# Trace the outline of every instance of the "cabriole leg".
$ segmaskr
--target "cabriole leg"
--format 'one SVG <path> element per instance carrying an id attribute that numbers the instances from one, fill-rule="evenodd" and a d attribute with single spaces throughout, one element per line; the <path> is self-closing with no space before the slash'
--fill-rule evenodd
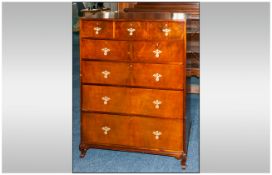
<path id="1" fill-rule="evenodd" d="M 186 169 L 186 162 L 187 158 L 186 154 L 183 154 L 181 162 L 181 166 L 183 170 Z"/>
<path id="2" fill-rule="evenodd" d="M 86 146 L 87 145 L 81 144 L 80 143 L 79 149 L 81 153 L 80 154 L 80 158 L 84 158 L 88 149 Z"/>
<path id="3" fill-rule="evenodd" d="M 186 169 L 186 159 L 187 158 L 181 160 L 181 166 L 183 170 Z"/>

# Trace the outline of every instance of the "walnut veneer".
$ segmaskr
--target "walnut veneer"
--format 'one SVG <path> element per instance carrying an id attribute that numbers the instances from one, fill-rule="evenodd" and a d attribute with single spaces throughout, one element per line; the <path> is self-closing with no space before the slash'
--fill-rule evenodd
<path id="1" fill-rule="evenodd" d="M 81 91 L 81 141 L 80 145 L 81 157 L 85 157 L 86 151 L 90 148 L 98 148 L 127 151 L 131 151 L 172 156 L 182 160 L 181 163 L 183 168 L 185 168 L 188 142 L 188 130 L 185 105 L 186 101 L 185 93 L 186 85 L 186 19 L 184 14 L 180 13 L 122 13 L 105 12 L 81 18 L 80 23 L 80 53 Z"/>

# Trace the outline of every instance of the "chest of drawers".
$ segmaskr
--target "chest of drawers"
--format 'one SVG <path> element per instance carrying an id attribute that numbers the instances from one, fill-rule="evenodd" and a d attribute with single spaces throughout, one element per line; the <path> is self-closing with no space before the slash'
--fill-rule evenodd
<path id="1" fill-rule="evenodd" d="M 188 133 L 189 125 L 185 116 L 186 112 L 185 106 L 186 102 L 186 25 L 185 15 L 181 13 L 123 13 L 105 12 L 81 18 L 80 23 L 80 50 L 81 94 L 81 142 L 79 146 L 82 159 L 89 148 L 97 148 L 126 151 L 130 151 L 171 156 L 175 157 L 180 160 L 183 168 L 185 168 L 188 142 Z"/>

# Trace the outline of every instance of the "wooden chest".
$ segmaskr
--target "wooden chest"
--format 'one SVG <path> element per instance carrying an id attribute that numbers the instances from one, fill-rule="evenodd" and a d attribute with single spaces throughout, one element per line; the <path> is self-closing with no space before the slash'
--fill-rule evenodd
<path id="1" fill-rule="evenodd" d="M 115 150 L 130 151 L 173 156 L 181 160 L 182 167 L 185 168 L 188 142 L 188 127 L 186 124 L 185 110 L 186 94 L 184 90 L 186 85 L 186 21 L 184 13 L 125 13 L 103 12 L 90 16 L 81 18 L 80 23 L 80 53 L 81 91 L 81 142 L 79 147 L 81 152 L 81 157 L 85 157 L 86 151 L 90 148 L 98 148 Z"/>

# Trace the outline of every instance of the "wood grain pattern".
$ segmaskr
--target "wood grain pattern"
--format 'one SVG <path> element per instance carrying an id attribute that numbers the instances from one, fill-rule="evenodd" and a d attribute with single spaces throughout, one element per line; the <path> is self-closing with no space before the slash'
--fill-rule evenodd
<path id="1" fill-rule="evenodd" d="M 181 64 L 172 65 L 168 64 L 147 64 L 135 63 L 130 65 L 132 65 L 132 74 L 131 79 L 132 77 L 131 85 L 134 86 L 138 86 L 155 88 L 176 89 L 182 90 L 185 82 L 184 82 L 183 78 L 184 70 L 184 66 Z M 156 79 L 156 74 L 160 75 L 159 79 Z"/>
<path id="2" fill-rule="evenodd" d="M 182 97 L 183 95 L 183 91 L 154 90 L 152 89 L 129 88 L 115 87 L 105 86 L 83 85 L 82 88 L 82 96 L 84 96 L 82 103 L 82 111 L 91 111 L 108 112 L 126 114 L 136 114 L 151 116 L 167 118 L 183 118 L 183 108 L 180 107 L 183 106 L 183 101 Z M 106 96 L 111 99 L 105 105 L 102 98 Z M 157 100 L 162 101 L 158 108 L 156 108 L 156 105 L 152 102 Z"/>
<path id="3" fill-rule="evenodd" d="M 125 8 L 124 11 L 129 12 L 176 12 L 185 13 L 195 17 L 199 16 L 199 2 L 139 2 L 135 3 L 126 3 L 126 6 L 122 6 Z"/>
<path id="4" fill-rule="evenodd" d="M 106 12 L 102 13 L 95 13 L 95 14 L 91 16 L 81 17 L 81 20 L 88 21 L 144 21 L 177 21 L 184 22 L 186 19 L 184 15 L 184 13 L 179 13 L 178 17 L 177 14 L 178 13 L 158 13 L 160 12 L 148 13 L 143 12 L 135 13 L 128 13 L 118 12 L 120 13 L 112 12 Z"/>
<path id="5" fill-rule="evenodd" d="M 148 26 L 149 35 L 149 39 L 154 40 L 161 40 L 178 39 L 182 39 L 184 34 L 184 23 L 172 22 L 150 22 Z M 170 29 L 167 36 L 165 36 L 165 34 L 163 31 L 164 28 Z"/>
<path id="6" fill-rule="evenodd" d="M 121 63 L 94 61 L 83 61 L 81 66 L 82 82 L 85 83 L 105 84 L 118 85 L 129 85 L 130 83 L 130 68 L 128 63 Z M 105 79 L 105 74 L 103 74 L 104 71 L 108 71 L 109 73 Z"/>
<path id="7" fill-rule="evenodd" d="M 183 76 L 184 72 L 184 68 L 182 64 L 173 64 L 169 65 L 163 64 L 153 64 L 133 63 L 115 62 L 83 61 L 81 66 L 82 82 L 85 83 L 99 84 L 118 85 L 137 87 L 157 88 L 170 89 L 177 89 L 182 90 L 184 83 Z M 107 71 L 108 75 L 105 77 L 104 71 Z"/>
<path id="8" fill-rule="evenodd" d="M 105 13 L 97 13 L 91 16 L 81 18 L 80 46 L 81 100 L 81 140 L 80 149 L 81 153 L 80 157 L 84 157 L 89 148 L 99 148 L 117 150 L 123 150 L 165 155 L 173 156 L 178 159 L 182 159 L 182 165 L 185 165 L 187 152 L 186 125 L 185 109 L 186 97 L 186 21 L 183 14 L 163 13 L 119 13 L 107 12 Z M 95 33 L 94 27 L 101 28 L 98 33 Z M 165 29 L 170 29 L 166 35 Z M 130 28 L 134 29 L 129 31 Z"/>
<path id="9" fill-rule="evenodd" d="M 81 58 L 95 59 L 108 60 L 128 60 L 130 55 L 128 42 L 126 41 L 120 41 L 102 40 L 98 40 L 82 39 L 81 42 L 81 48 L 80 50 Z M 105 56 L 103 49 L 105 48 L 109 49 L 109 50 Z"/>
<path id="10" fill-rule="evenodd" d="M 159 41 L 155 42 L 149 41 L 135 41 L 130 43 L 126 41 L 99 40 L 82 39 L 81 42 L 81 51 L 80 49 L 81 58 L 95 59 L 108 60 L 129 60 L 130 57 L 132 61 L 138 61 L 154 63 L 179 62 L 182 63 L 186 55 L 184 52 L 184 43 L 181 41 Z M 153 52 L 158 49 L 162 52 L 156 58 L 156 54 Z M 111 50 L 107 52 L 107 55 L 104 54 L 102 48 L 107 48 Z"/>
<path id="11" fill-rule="evenodd" d="M 134 116 L 124 116 L 103 114 L 87 113 L 82 113 L 82 129 L 83 133 L 82 137 L 84 141 L 83 143 L 86 144 L 98 143 L 103 144 L 112 144 L 130 146 L 149 149 L 160 150 L 177 151 L 182 150 L 182 142 L 179 140 L 182 136 L 182 129 L 181 120 L 166 120 L 162 119 L 146 118 Z M 156 140 L 156 136 L 152 133 L 155 131 L 160 131 L 161 135 Z M 105 131 L 102 128 L 106 126 L 111 129 L 105 135 Z"/>
<path id="12" fill-rule="evenodd" d="M 134 48 L 133 56 L 133 60 L 138 61 L 151 62 L 155 63 L 160 62 L 180 62 L 182 63 L 185 57 L 184 50 L 184 43 L 181 41 L 159 41 L 155 42 L 149 41 L 151 42 L 143 41 L 136 41 L 134 42 L 133 43 L 133 50 Z M 157 49 L 161 51 L 161 52 L 157 58 L 154 52 Z"/>
<path id="13" fill-rule="evenodd" d="M 124 12 L 124 9 L 127 8 L 131 8 L 135 5 L 133 4 L 137 4 L 135 3 L 121 2 L 119 2 L 117 3 L 118 11 L 123 12 Z"/>
<path id="14" fill-rule="evenodd" d="M 81 37 L 90 37 L 103 39 L 104 38 L 112 38 L 113 36 L 113 23 L 110 21 L 89 21 L 81 20 L 80 23 L 80 33 Z M 97 35 L 94 29 L 96 27 L 100 27 L 101 29 Z"/>
<path id="15" fill-rule="evenodd" d="M 146 22 L 139 22 L 131 21 L 127 21 L 125 22 L 116 22 L 115 26 L 115 37 L 116 39 L 127 40 L 140 40 L 147 39 L 148 35 L 147 24 Z M 131 33 L 127 30 L 131 28 L 136 30 L 130 34 Z"/>

